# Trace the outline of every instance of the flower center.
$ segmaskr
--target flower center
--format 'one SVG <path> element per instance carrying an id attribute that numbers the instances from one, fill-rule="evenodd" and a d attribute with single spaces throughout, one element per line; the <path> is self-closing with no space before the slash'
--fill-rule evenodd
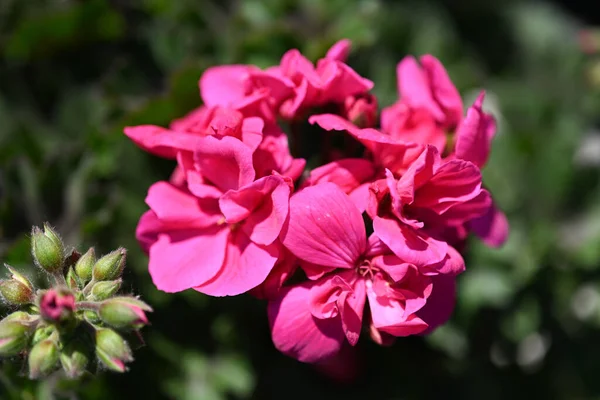
<path id="1" fill-rule="evenodd" d="M 357 273 L 361 276 L 363 277 L 367 277 L 370 279 L 372 279 L 376 273 L 380 271 L 380 269 L 372 264 L 370 260 L 363 259 L 358 265 L 356 268 Z"/>

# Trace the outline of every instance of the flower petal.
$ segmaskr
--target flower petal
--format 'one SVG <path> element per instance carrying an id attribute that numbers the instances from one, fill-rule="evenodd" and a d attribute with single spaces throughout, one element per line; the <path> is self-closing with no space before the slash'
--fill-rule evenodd
<path id="1" fill-rule="evenodd" d="M 141 126 L 125 127 L 123 132 L 138 146 L 148 152 L 158 156 L 171 159 L 175 159 L 178 151 L 184 150 L 193 152 L 198 145 L 198 139 L 202 137 L 201 135 L 196 135 L 188 133 L 179 132 L 152 125 L 139 125 Z"/>
<path id="2" fill-rule="evenodd" d="M 299 258 L 311 263 L 331 267 L 352 268 L 366 249 L 366 233 L 364 224 L 361 214 L 350 198 L 335 185 L 331 183 L 325 183 L 314 186 L 308 187 L 292 196 L 290 200 L 290 213 L 289 222 L 282 232 L 282 240 L 284 245 Z"/>
<path id="3" fill-rule="evenodd" d="M 434 329 L 448 321 L 452 314 L 454 309 L 456 298 L 456 277 L 449 275 L 439 275 L 431 277 L 433 284 L 433 290 L 427 301 L 426 305 L 417 312 L 418 317 L 425 321 L 429 327 L 422 334 L 430 334 Z"/>
<path id="4" fill-rule="evenodd" d="M 203 230 L 178 231 L 167 234 L 159 234 L 157 242 L 150 246 L 149 271 L 153 281 L 157 288 L 166 292 L 178 292 L 201 284 L 211 279 L 221 269 L 225 255 L 226 244 L 229 230 L 223 227 L 216 226 Z"/>
<path id="5" fill-rule="evenodd" d="M 202 175 L 223 191 L 234 190 L 252 182 L 255 177 L 255 172 L 252 165 L 252 150 L 239 140 L 235 138 L 227 136 L 219 138 L 212 136 L 208 136 L 200 139 L 198 147 L 195 153 L 195 160 L 200 168 Z"/>
<path id="6" fill-rule="evenodd" d="M 373 222 L 374 232 L 400 259 L 418 266 L 428 265 L 442 261 L 446 256 L 448 249 L 448 243 L 431 238 L 421 231 L 415 230 L 395 220 L 381 217 L 375 217 Z"/>
<path id="7" fill-rule="evenodd" d="M 273 175 L 258 180 L 235 191 L 230 190 L 221 197 L 219 201 L 220 208 L 228 223 L 236 223 L 244 220 L 243 229 L 255 243 L 266 245 L 273 243 L 279 235 L 288 214 L 291 179 Z"/>
<path id="8" fill-rule="evenodd" d="M 300 285 L 284 288 L 278 298 L 270 302 L 268 306 L 268 313 L 273 342 L 278 350 L 303 362 L 314 363 L 327 358 L 337 353 L 340 349 L 344 341 L 344 334 L 339 317 L 330 319 L 318 319 L 312 316 L 307 300 L 312 282 L 307 282 Z"/>
<path id="9" fill-rule="evenodd" d="M 221 269 L 211 280 L 194 287 L 194 289 L 202 293 L 213 296 L 228 296 L 237 295 L 248 291 L 263 283 L 273 268 L 278 258 L 278 245 L 262 246 L 253 243 L 243 231 L 235 231 L 230 234 L 226 256 Z"/>
<path id="10" fill-rule="evenodd" d="M 479 237 L 489 246 L 494 247 L 499 247 L 503 245 L 507 239 L 509 232 L 509 226 L 508 221 L 504 213 L 497 208 L 493 203 L 484 215 L 469 222 L 470 227 L 475 233 Z"/>

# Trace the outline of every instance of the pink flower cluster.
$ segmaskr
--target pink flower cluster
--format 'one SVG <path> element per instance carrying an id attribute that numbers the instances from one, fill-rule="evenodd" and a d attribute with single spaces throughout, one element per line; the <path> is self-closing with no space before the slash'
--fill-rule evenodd
<path id="1" fill-rule="evenodd" d="M 465 114 L 461 98 L 441 63 L 433 56 L 406 57 L 397 66 L 399 100 L 378 114 L 376 98 L 370 93 L 374 83 L 360 76 L 345 63 L 351 46 L 346 39 L 334 45 L 315 65 L 296 50 L 287 51 L 279 65 L 264 70 L 250 65 L 231 65 L 209 68 L 198 82 L 204 105 L 165 128 L 147 125 L 125 128 L 126 135 L 145 151 L 178 161 L 171 179 L 151 186 L 146 201 L 150 209 L 141 217 L 136 234 L 142 246 L 149 254 L 149 270 L 157 289 L 176 293 L 190 288 L 211 296 L 236 295 L 247 292 L 268 300 L 268 314 L 275 346 L 282 352 L 304 362 L 320 362 L 336 354 L 346 342 L 354 346 L 364 330 L 379 344 L 389 343 L 396 337 L 426 333 L 448 320 L 454 307 L 456 276 L 466 268 L 459 252 L 471 231 L 492 247 L 502 245 L 508 234 L 508 223 L 482 184 L 481 170 L 486 164 L 496 127 L 494 118 L 482 110 L 483 92 Z"/>

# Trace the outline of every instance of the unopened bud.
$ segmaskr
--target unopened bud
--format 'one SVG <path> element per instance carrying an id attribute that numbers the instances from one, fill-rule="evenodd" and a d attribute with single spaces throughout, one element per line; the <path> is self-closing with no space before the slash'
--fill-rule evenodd
<path id="1" fill-rule="evenodd" d="M 138 299 L 126 297 L 118 297 L 104 301 L 100 306 L 98 313 L 103 322 L 118 329 L 139 329 L 149 322 L 144 311 L 151 312 L 151 307 Z"/>
<path id="2" fill-rule="evenodd" d="M 83 314 L 86 321 L 91 324 L 97 324 L 101 322 L 101 320 L 96 312 L 91 310 L 85 310 Z"/>
<path id="3" fill-rule="evenodd" d="M 28 360 L 29 370 L 29 376 L 32 380 L 46 375 L 52 371 L 56 367 L 59 357 L 59 353 L 57 345 L 55 341 L 50 339 L 46 339 L 33 346 L 29 354 Z"/>
<path id="4" fill-rule="evenodd" d="M 120 276 L 124 268 L 126 259 L 126 251 L 124 248 L 120 248 L 100 258 L 95 264 L 93 268 L 93 279 L 96 281 L 115 280 Z"/>
<path id="5" fill-rule="evenodd" d="M 96 332 L 96 353 L 101 362 L 109 369 L 118 372 L 125 372 L 126 368 L 125 363 L 133 360 L 132 354 L 128 344 L 120 335 L 113 330 L 109 329 L 98 329 Z"/>
<path id="6" fill-rule="evenodd" d="M 347 119 L 360 128 L 367 128 L 375 126 L 377 119 L 377 107 L 378 109 L 377 99 L 372 94 L 367 94 L 363 95 L 346 97 L 343 107 L 344 107 L 343 112 Z"/>
<path id="7" fill-rule="evenodd" d="M 80 279 L 75 272 L 74 268 L 69 268 L 65 279 L 68 287 L 73 290 L 77 290 L 81 288 L 83 286 Z"/>
<path id="8" fill-rule="evenodd" d="M 64 262 L 64 246 L 62 241 L 55 231 L 46 224 L 44 224 L 43 231 L 36 227 L 33 228 L 31 241 L 31 245 L 33 257 L 38 266 L 50 273 L 53 273 L 61 270 Z"/>
<path id="9" fill-rule="evenodd" d="M 39 320 L 39 316 L 29 314 L 23 311 L 17 311 L 12 313 L 7 316 L 1 321 L 0 322 L 10 321 L 14 321 L 21 322 L 32 325 L 33 324 L 38 320 Z"/>
<path id="10" fill-rule="evenodd" d="M 72 293 L 66 290 L 49 289 L 40 295 L 39 303 L 40 313 L 46 321 L 54 322 L 58 322 L 66 320 L 70 318 L 75 310 L 75 299 Z"/>
<path id="11" fill-rule="evenodd" d="M 60 353 L 60 362 L 67 376 L 72 379 L 80 377 L 84 373 L 89 362 L 89 353 L 87 348 L 83 342 L 77 339 L 75 339 L 65 346 Z"/>
<path id="12" fill-rule="evenodd" d="M 94 248 L 90 248 L 86 253 L 81 256 L 75 265 L 75 270 L 80 279 L 84 282 L 88 282 L 92 277 L 92 272 L 94 265 L 96 262 L 96 258 Z"/>
<path id="13" fill-rule="evenodd" d="M 39 326 L 35 331 L 32 338 L 32 344 L 34 345 L 40 342 L 49 338 L 53 335 L 57 336 L 58 332 L 55 326 L 51 325 L 42 325 L 44 326 Z"/>
<path id="14" fill-rule="evenodd" d="M 9 267 L 6 267 L 14 273 L 12 279 L 0 281 L 0 293 L 5 300 L 9 303 L 19 305 L 31 303 L 34 298 L 32 284 L 22 275 L 17 273 Z"/>
<path id="15" fill-rule="evenodd" d="M 20 321 L 10 320 L 8 321 L 4 320 L 0 322 L 0 357 L 8 357 L 16 355 L 26 348 L 29 334 L 30 334 L 32 328 L 26 323 Z"/>
<path id="16" fill-rule="evenodd" d="M 103 281 L 95 283 L 91 290 L 91 299 L 98 301 L 107 299 L 114 295 L 119 289 L 121 286 L 122 282 L 121 278 L 113 281 Z"/>

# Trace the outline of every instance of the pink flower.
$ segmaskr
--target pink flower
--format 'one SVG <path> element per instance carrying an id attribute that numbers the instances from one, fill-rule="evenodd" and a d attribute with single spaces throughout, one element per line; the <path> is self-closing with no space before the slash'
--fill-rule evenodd
<path id="1" fill-rule="evenodd" d="M 342 116 L 353 123 L 355 125 L 361 128 L 367 128 L 374 127 L 377 123 L 377 118 L 378 106 L 376 97 L 371 94 L 362 94 L 355 96 L 349 96 L 345 98 L 343 106 Z"/>
<path id="2" fill-rule="evenodd" d="M 55 322 L 67 319 L 75 310 L 75 298 L 71 293 L 67 292 L 58 291 L 54 289 L 50 289 L 45 291 L 40 298 L 39 305 L 41 314 L 44 319 L 50 321 Z"/>
<path id="3" fill-rule="evenodd" d="M 252 150 L 238 139 L 230 136 L 207 136 L 199 139 L 192 166 L 183 167 L 186 173 L 187 189 L 182 189 L 165 182 L 158 182 L 150 188 L 146 201 L 151 209 L 142 218 L 136 232 L 139 242 L 150 252 L 149 270 L 155 285 L 163 291 L 172 292 L 193 288 L 203 293 L 219 296 L 243 293 L 261 284 L 268 276 L 278 259 L 280 245 L 277 239 L 288 214 L 288 201 L 292 185 L 290 178 L 277 175 L 265 176 L 255 181 L 255 172 L 252 166 Z"/>
<path id="4" fill-rule="evenodd" d="M 405 260 L 419 264 L 442 261 L 447 254 L 449 238 L 445 234 L 447 229 L 461 226 L 473 219 L 482 216 L 490 208 L 491 200 L 488 192 L 481 188 L 481 174 L 478 168 L 470 162 L 459 160 L 443 162 L 436 148 L 429 145 L 425 150 L 400 179 L 396 179 L 390 171 L 386 171 L 386 178 L 373 183 L 370 188 L 370 199 L 367 211 L 373 220 L 374 231 L 385 244 L 398 256 Z"/>
<path id="5" fill-rule="evenodd" d="M 398 91 L 400 95 L 400 99 L 413 109 L 426 109 L 445 130 L 454 130 L 462 118 L 463 109 L 462 100 L 456 88 L 450 79 L 444 67 L 438 59 L 430 55 L 425 55 L 420 58 L 420 66 L 414 57 L 410 56 L 405 57 L 397 66 Z"/>
<path id="6" fill-rule="evenodd" d="M 200 107 L 181 119 L 173 121 L 170 130 L 152 125 L 143 125 L 125 128 L 124 132 L 133 142 L 146 151 L 162 157 L 175 159 L 179 151 L 194 152 L 198 145 L 200 139 L 206 136 L 214 136 L 218 137 L 231 136 L 241 140 L 252 149 L 256 149 L 262 140 L 264 124 L 262 120 L 256 117 L 244 118 L 240 112 L 229 109 Z"/>
<path id="7" fill-rule="evenodd" d="M 372 82 L 360 76 L 343 62 L 349 51 L 349 41 L 344 40 L 335 44 L 328 52 L 326 56 L 318 61 L 316 67 L 297 50 L 291 50 L 284 54 L 279 65 L 263 71 L 254 66 L 242 65 L 232 65 L 209 68 L 200 79 L 200 91 L 205 103 L 210 106 L 222 106 L 237 109 L 247 116 L 259 116 L 268 121 L 275 121 L 278 114 L 287 119 L 296 119 L 307 109 L 332 103 L 343 104 L 347 97 L 365 94 L 374 86 Z"/>
<path id="8" fill-rule="evenodd" d="M 454 271 L 463 269 L 446 266 L 450 264 L 462 264 L 462 259 L 456 252 L 441 262 L 436 261 L 436 265 L 408 263 L 390 252 L 374 235 L 367 239 L 365 227 L 361 214 L 349 197 L 332 183 L 324 183 L 301 190 L 291 198 L 289 222 L 282 232 L 282 243 L 297 257 L 314 266 L 322 266 L 326 271 L 335 270 L 318 279 L 282 289 L 280 296 L 269 303 L 269 315 L 274 343 L 279 350 L 304 362 L 315 362 L 326 359 L 339 351 L 345 340 L 352 345 L 357 344 L 362 326 L 363 310 L 368 298 L 370 313 L 370 323 L 376 331 L 395 336 L 405 336 L 422 332 L 428 327 L 428 323 L 417 316 L 416 312 L 423 308 L 433 289 L 430 275 L 436 275 L 445 270 Z"/>
<path id="9" fill-rule="evenodd" d="M 341 117 L 331 114 L 321 114 L 312 116 L 308 119 L 311 124 L 316 124 L 328 131 L 334 130 L 339 131 L 345 131 L 357 140 L 363 144 L 372 155 L 372 161 L 376 169 L 389 169 L 395 174 L 403 174 L 408 168 L 419 156 L 423 151 L 426 146 L 418 144 L 399 140 L 371 128 L 361 129 Z"/>

